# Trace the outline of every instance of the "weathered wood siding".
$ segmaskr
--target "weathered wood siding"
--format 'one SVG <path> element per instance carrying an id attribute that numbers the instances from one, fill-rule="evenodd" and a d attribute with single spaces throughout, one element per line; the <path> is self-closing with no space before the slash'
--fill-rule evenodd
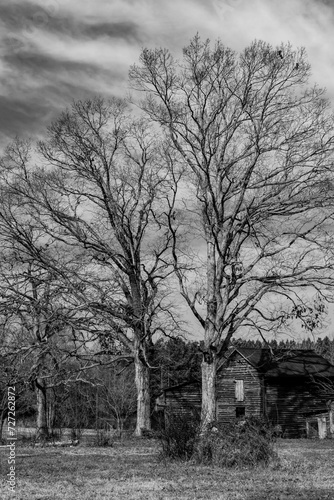
<path id="1" fill-rule="evenodd" d="M 330 438 L 334 438 L 334 415 L 333 408 L 334 410 L 334 405 L 332 402 L 330 409 L 325 413 L 318 414 L 307 418 L 306 421 L 306 434 L 308 438 L 318 438 L 323 439 L 327 437 Z"/>
<path id="2" fill-rule="evenodd" d="M 314 385 L 304 379 L 294 378 L 285 379 L 281 377 L 277 379 L 272 379 L 266 380 L 265 389 L 266 411 L 266 415 L 273 424 L 281 425 L 284 437 L 299 437 L 305 435 L 306 431 L 306 417 L 326 411 L 326 398 L 322 398 Z"/>
<path id="3" fill-rule="evenodd" d="M 189 384 L 174 388 L 170 388 L 164 392 L 164 397 L 165 411 L 175 414 L 184 416 L 195 415 L 200 415 L 201 407 L 201 389 L 200 384 Z"/>
<path id="4" fill-rule="evenodd" d="M 217 403 L 217 421 L 220 423 L 227 423 L 235 421 L 237 417 L 237 412 L 242 413 L 242 408 L 245 408 L 245 416 L 260 416 L 263 404 L 262 395 L 262 385 L 261 378 L 256 369 L 245 360 L 239 353 L 235 353 L 230 359 L 225 367 L 218 372 L 216 389 Z"/>
<path id="5" fill-rule="evenodd" d="M 321 389 L 318 383 L 312 382 L 307 370 L 303 368 L 303 360 L 298 359 L 298 364 L 292 357 L 291 366 L 286 366 L 287 362 L 275 365 L 275 360 L 271 365 L 266 352 L 255 353 L 255 350 L 245 349 L 244 352 L 234 351 L 221 369 L 217 372 L 216 391 L 216 421 L 223 424 L 233 422 L 239 417 L 263 416 L 269 419 L 272 424 L 280 426 L 285 437 L 298 437 L 306 434 L 306 418 L 328 411 L 326 404 L 329 398 Z M 188 383 L 172 388 L 167 388 L 157 402 L 157 406 L 171 413 L 187 416 L 195 413 L 200 414 L 201 404 L 201 387 L 199 383 Z M 308 358 L 308 366 L 312 368 Z"/>

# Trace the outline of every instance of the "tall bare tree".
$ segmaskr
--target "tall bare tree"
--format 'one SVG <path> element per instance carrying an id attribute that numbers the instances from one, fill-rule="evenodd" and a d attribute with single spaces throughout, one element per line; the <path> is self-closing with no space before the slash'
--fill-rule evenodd
<path id="1" fill-rule="evenodd" d="M 170 292 L 166 281 L 172 271 L 168 260 L 172 239 L 164 221 L 173 208 L 173 199 L 170 195 L 170 185 L 177 178 L 169 179 L 170 158 L 167 146 L 154 128 L 142 119 L 130 119 L 127 103 L 115 98 L 107 102 L 100 98 L 74 103 L 71 109 L 65 112 L 50 126 L 47 140 L 39 145 L 45 169 L 36 170 L 27 182 L 28 174 L 21 175 L 22 190 L 43 216 L 39 219 L 45 231 L 50 237 L 84 254 L 89 265 L 82 274 L 82 289 L 78 291 L 87 310 L 99 316 L 109 327 L 111 337 L 128 355 L 134 357 L 137 394 L 137 421 L 136 434 L 140 435 L 143 429 L 150 429 L 149 363 L 148 351 L 153 335 L 173 322 L 173 315 L 168 296 Z"/>
<path id="2" fill-rule="evenodd" d="M 310 296 L 316 294 L 320 302 L 333 297 L 333 218 L 334 212 L 333 145 L 333 117 L 323 89 L 308 86 L 310 68 L 303 49 L 295 50 L 287 43 L 275 48 L 261 41 L 256 41 L 238 55 L 219 41 L 213 46 L 196 35 L 183 51 L 183 58 L 177 61 L 167 49 L 143 50 L 139 64 L 130 69 L 131 87 L 143 95 L 140 105 L 150 119 L 157 123 L 169 137 L 187 172 L 191 194 L 184 202 L 200 235 L 197 244 L 207 249 L 203 267 L 199 259 L 197 268 L 203 271 L 189 286 L 190 275 L 185 270 L 186 261 L 178 249 L 178 230 L 170 217 L 170 230 L 174 240 L 174 263 L 182 294 L 204 331 L 202 374 L 202 424 L 204 429 L 216 419 L 215 382 L 217 365 L 227 348 L 233 334 L 243 328 L 252 327 L 264 332 L 268 325 L 282 322 Z"/>

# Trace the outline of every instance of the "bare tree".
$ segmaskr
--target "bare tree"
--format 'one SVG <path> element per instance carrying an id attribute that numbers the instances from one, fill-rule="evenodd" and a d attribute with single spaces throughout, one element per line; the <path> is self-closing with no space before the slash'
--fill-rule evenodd
<path id="1" fill-rule="evenodd" d="M 37 434 L 40 439 L 47 437 L 49 428 L 48 417 L 53 413 L 52 400 L 52 387 L 70 375 L 64 373 L 63 366 L 70 355 L 67 344 L 62 341 L 62 336 L 70 337 L 75 314 L 65 301 L 63 287 L 59 288 L 59 282 L 55 282 L 45 270 L 38 269 L 36 265 L 29 264 L 25 266 L 20 265 L 14 272 L 0 275 L 0 316 L 5 324 L 4 332 L 3 353 L 11 362 L 19 366 L 24 362 L 26 366 L 26 380 L 34 391 L 36 396 L 36 422 Z M 75 343 L 71 342 L 72 352 L 75 348 Z"/>
<path id="2" fill-rule="evenodd" d="M 36 225 L 36 219 L 30 211 L 28 201 L 15 186 L 19 167 L 26 164 L 29 147 L 27 143 L 17 141 L 7 148 L 6 155 L 1 159 L 0 210 L 0 315 L 1 328 L 0 337 L 2 355 L 7 364 L 13 366 L 20 375 L 11 379 L 22 383 L 22 374 L 23 370 L 26 386 L 30 385 L 36 396 L 37 433 L 39 438 L 44 439 L 47 435 L 54 410 L 53 406 L 52 387 L 61 383 L 74 374 L 64 368 L 69 358 L 83 354 L 85 345 L 93 336 L 88 334 L 92 316 L 89 312 L 83 311 L 73 291 L 79 283 L 62 279 L 65 265 L 68 274 L 73 278 L 74 270 L 83 265 L 78 254 L 73 256 L 54 243 L 40 225 Z"/>
<path id="3" fill-rule="evenodd" d="M 121 435 L 124 429 L 124 425 L 129 418 L 135 414 L 136 410 L 136 388 L 134 382 L 135 377 L 133 365 L 126 365 L 119 363 L 114 365 L 107 371 L 103 369 L 96 374 L 98 386 L 99 410 L 99 420 L 110 424 L 110 416 L 116 422 L 117 430 Z"/>
<path id="4" fill-rule="evenodd" d="M 214 46 L 196 36 L 184 50 L 182 60 L 178 61 L 165 49 L 143 50 L 139 64 L 130 68 L 131 87 L 145 96 L 139 105 L 150 119 L 157 123 L 169 137 L 187 172 L 191 195 L 184 197 L 184 211 L 192 214 L 193 225 L 199 235 L 198 246 L 207 249 L 203 267 L 198 259 L 198 268 L 204 271 L 189 285 L 192 276 L 184 270 L 188 262 L 178 250 L 179 231 L 171 217 L 169 223 L 174 242 L 173 252 L 175 269 L 183 296 L 204 330 L 202 373 L 202 425 L 204 430 L 216 418 L 215 397 L 215 383 L 217 363 L 224 354 L 234 333 L 248 327 L 264 332 L 273 323 L 280 324 L 311 296 L 321 302 L 332 298 L 333 274 L 333 235 L 332 228 L 334 210 L 333 147 L 333 117 L 323 89 L 307 86 L 310 73 L 304 50 L 293 50 L 288 43 L 276 48 L 257 40 L 238 55 L 218 41 Z M 202 300 L 206 310 L 199 305 Z"/>
<path id="5" fill-rule="evenodd" d="M 8 395 L 15 393 L 15 413 L 16 425 L 18 424 L 18 420 L 26 413 L 30 413 L 34 405 L 34 399 L 31 392 L 28 388 L 30 383 L 27 380 L 27 375 L 30 367 L 28 362 L 17 363 L 15 357 L 14 359 L 3 354 L 2 355 L 0 357 L 0 441 L 1 443 L 4 423 L 9 415 L 12 419 L 14 414 L 9 414 Z M 2 353 L 5 353 L 5 344 L 3 341 L 3 336 L 1 333 L 0 338 L 0 349 Z"/>
<path id="6" fill-rule="evenodd" d="M 155 333 L 168 327 L 174 320 L 169 298 L 168 278 L 172 271 L 168 259 L 172 239 L 164 221 L 173 207 L 170 198 L 169 155 L 167 146 L 156 131 L 142 119 L 130 119 L 127 104 L 117 98 L 107 102 L 97 99 L 74 103 L 71 110 L 65 112 L 50 126 L 48 140 L 38 146 L 46 167 L 29 174 L 25 166 L 21 175 L 21 188 L 33 206 L 38 206 L 39 221 L 48 236 L 83 254 L 88 264 L 83 273 L 79 273 L 82 284 L 77 293 L 87 311 L 99 316 L 108 327 L 110 335 L 135 362 L 135 378 L 137 390 L 137 421 L 136 434 L 140 435 L 143 429 L 150 429 L 149 362 L 147 352 Z"/>
<path id="7" fill-rule="evenodd" d="M 21 404 L 20 397 L 24 389 L 23 378 L 24 380 L 24 375 L 21 370 L 10 362 L 11 361 L 2 354 L 0 356 L 0 442 L 2 442 L 2 433 L 5 420 L 7 419 L 9 410 L 8 405 L 8 388 L 15 388 L 15 394 L 16 414 L 18 413 L 20 402 Z M 0 345 L 1 353 L 3 353 L 3 335 L 0 335 Z"/>

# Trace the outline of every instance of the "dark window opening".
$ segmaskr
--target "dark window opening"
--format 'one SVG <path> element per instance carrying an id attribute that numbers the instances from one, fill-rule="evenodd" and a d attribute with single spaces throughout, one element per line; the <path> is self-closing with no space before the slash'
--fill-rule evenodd
<path id="1" fill-rule="evenodd" d="M 236 418 L 240 418 L 245 416 L 245 407 L 236 407 Z"/>

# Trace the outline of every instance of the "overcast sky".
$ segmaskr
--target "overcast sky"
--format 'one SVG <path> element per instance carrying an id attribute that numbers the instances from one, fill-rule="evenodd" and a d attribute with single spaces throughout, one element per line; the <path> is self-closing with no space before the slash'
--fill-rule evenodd
<path id="1" fill-rule="evenodd" d="M 0 68 L 1 76 L 0 99 L 1 114 L 0 125 L 0 147 L 17 135 L 38 136 L 55 116 L 74 99 L 87 97 L 97 93 L 104 95 L 114 94 L 123 95 L 126 88 L 129 66 L 137 61 L 142 47 L 166 46 L 178 54 L 196 32 L 215 41 L 218 37 L 233 49 L 240 50 L 257 37 L 273 44 L 289 41 L 295 46 L 305 46 L 313 69 L 314 80 L 327 87 L 329 97 L 334 101 L 334 0 L 103 0 L 0 0 Z"/>

